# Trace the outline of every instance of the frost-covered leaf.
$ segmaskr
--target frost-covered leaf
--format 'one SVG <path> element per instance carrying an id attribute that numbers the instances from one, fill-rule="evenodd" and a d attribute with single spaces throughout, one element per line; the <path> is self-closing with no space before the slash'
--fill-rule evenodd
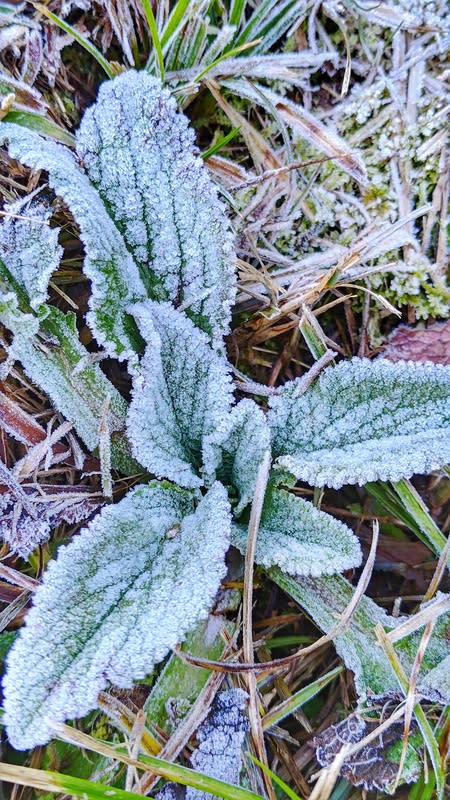
<path id="1" fill-rule="evenodd" d="M 168 90 L 146 72 L 131 70 L 101 85 L 97 101 L 85 114 L 77 135 L 77 149 L 93 182 L 111 213 L 138 265 L 151 298 L 185 306 L 188 314 L 201 328 L 217 338 L 227 331 L 235 291 L 232 243 L 228 222 L 214 186 L 202 161 L 195 151 L 194 135 L 185 116 L 177 112 L 176 104 Z"/>
<path id="2" fill-rule="evenodd" d="M 278 395 L 271 400 L 270 422 L 273 436 L 273 450 L 279 464 L 293 473 L 297 478 L 318 486 L 329 485 L 337 489 L 346 483 L 362 484 L 377 480 L 397 480 L 418 473 L 426 473 L 445 465 L 450 459 L 450 368 L 439 365 L 404 363 L 392 364 L 383 360 L 373 362 L 356 358 L 326 369 L 315 383 L 303 394 L 301 379 L 286 384 Z"/>
<path id="3" fill-rule="evenodd" d="M 194 750 L 190 761 L 193 769 L 210 777 L 234 785 L 238 785 L 242 766 L 243 747 L 249 727 L 247 712 L 248 694 L 241 689 L 233 689 L 217 694 L 206 719 L 197 730 L 198 747 Z M 214 800 L 215 795 L 190 787 L 184 787 L 169 781 L 156 796 L 156 800 Z"/>
<path id="4" fill-rule="evenodd" d="M 391 794 L 396 782 L 400 761 L 404 723 L 396 721 L 385 731 L 344 761 L 339 774 L 355 786 L 363 785 L 366 790 L 379 790 Z M 381 719 L 372 713 L 372 717 L 366 712 L 363 718 L 357 711 L 341 722 L 326 729 L 313 739 L 312 743 L 316 748 L 316 756 L 321 766 L 330 766 L 336 756 L 345 745 L 359 742 L 373 731 L 388 715 L 387 707 L 383 707 L 383 718 Z M 417 750 L 417 745 L 420 741 L 416 723 L 412 721 L 405 763 L 401 774 L 400 783 L 410 783 L 418 778 L 423 768 L 423 758 Z"/>
<path id="5" fill-rule="evenodd" d="M 31 315 L 22 313 L 18 308 L 14 296 L 10 295 L 9 300 L 3 296 L 0 306 L 0 320 L 15 334 L 10 350 L 10 357 L 19 360 L 29 378 L 46 391 L 58 411 L 72 423 L 90 451 L 98 446 L 101 411 L 106 398 L 110 397 L 108 423 L 110 432 L 124 430 L 127 405 L 119 393 L 102 372 L 99 365 L 90 361 L 88 352 L 79 341 L 74 314 L 65 314 L 53 307 L 45 309 L 47 315 L 41 322 L 41 330 L 39 334 L 39 320 Z"/>
<path id="6" fill-rule="evenodd" d="M 283 490 L 269 489 L 266 494 L 256 545 L 256 562 L 265 567 L 278 566 L 290 575 L 309 575 L 316 576 L 340 572 L 359 565 L 361 558 L 361 551 L 358 540 L 348 527 L 328 514 L 315 508 L 311 503 Z M 232 543 L 245 553 L 247 539 L 247 529 L 245 525 L 232 524 Z"/>
<path id="7" fill-rule="evenodd" d="M 4 221 L 0 226 L 0 257 L 16 281 L 25 290 L 32 308 L 36 309 L 46 301 L 48 283 L 53 272 L 58 268 L 63 251 L 58 242 L 59 228 L 50 228 L 49 221 L 53 212 L 44 200 L 26 198 L 4 207 L 5 215 Z"/>
<path id="8" fill-rule="evenodd" d="M 67 546 L 60 548 L 57 559 L 50 563 L 20 636 L 8 659 L 8 669 L 4 681 L 6 726 L 12 747 L 24 749 L 44 743 L 53 736 L 48 719 L 59 721 L 83 715 L 95 708 L 98 694 L 109 681 L 121 687 L 129 687 L 134 679 L 143 678 L 176 645 L 201 617 L 206 615 L 225 571 L 224 556 L 229 544 L 230 514 L 225 489 L 216 482 L 194 510 L 190 493 L 165 485 L 141 486 L 129 493 L 119 504 L 107 507 Z"/>
<path id="9" fill-rule="evenodd" d="M 398 681 L 385 653 L 379 645 L 374 628 L 379 622 L 388 633 L 409 619 L 405 617 L 392 617 L 368 597 L 362 596 L 351 618 L 334 638 L 334 644 L 346 667 L 353 672 L 360 705 L 373 695 L 381 697 L 398 693 Z M 269 574 L 276 583 L 304 608 L 320 629 L 327 633 L 334 629 L 339 619 L 353 599 L 354 589 L 341 575 L 325 576 L 319 578 L 305 577 L 297 578 L 289 576 L 276 567 L 270 569 Z M 427 676 L 432 674 L 436 667 L 450 655 L 449 614 L 438 620 L 423 659 L 417 686 L 418 693 L 436 701 L 436 693 L 427 695 Z M 423 626 L 415 633 L 406 637 L 395 643 L 395 648 L 402 666 L 409 676 L 423 631 Z M 445 684 L 441 685 L 441 695 L 448 705 L 450 698 L 446 693 Z"/>
<path id="10" fill-rule="evenodd" d="M 264 412 L 251 400 L 242 400 L 229 414 L 219 419 L 217 427 L 205 440 L 203 447 L 204 472 L 208 480 L 219 479 L 226 485 L 230 485 L 239 492 L 239 500 L 234 510 L 236 515 L 240 514 L 244 507 L 252 501 L 259 467 L 265 454 L 270 448 L 270 433 Z"/>
<path id="11" fill-rule="evenodd" d="M 146 292 L 137 268 L 121 234 L 114 224 L 98 193 L 85 174 L 70 151 L 62 145 L 47 140 L 37 134 L 11 123 L 2 123 L 0 127 L 0 142 L 7 142 L 9 155 L 32 168 L 46 170 L 50 187 L 64 200 L 78 224 L 85 251 L 84 271 L 91 281 L 90 309 L 87 320 L 99 344 L 111 354 L 123 358 L 134 358 L 135 340 L 132 330 L 132 321 L 126 315 L 125 308 L 131 303 L 146 298 Z"/>
<path id="12" fill-rule="evenodd" d="M 438 664 L 427 673 L 421 682 L 421 691 L 424 696 L 431 701 L 447 705 L 450 701 L 450 652 L 446 657 L 441 660 Z"/>
<path id="13" fill-rule="evenodd" d="M 200 745 L 193 753 L 191 759 L 192 768 L 209 776 L 235 785 L 239 784 L 240 773 L 242 766 L 243 747 L 249 724 L 247 715 L 248 697 L 247 693 L 240 689 L 231 689 L 217 695 L 207 718 L 196 733 Z M 212 795 L 192 788 L 188 786 L 186 794 L 186 800 L 212 800 Z"/>
<path id="14" fill-rule="evenodd" d="M 199 487 L 203 481 L 200 477 L 202 448 L 205 437 L 214 431 L 228 412 L 231 404 L 231 381 L 227 364 L 210 346 L 207 335 L 195 327 L 194 323 L 167 303 L 148 302 L 132 307 L 142 335 L 148 343 L 138 371 L 134 379 L 133 394 L 127 421 L 129 436 L 135 457 L 150 471 L 158 477 L 166 477 L 188 488 Z"/>

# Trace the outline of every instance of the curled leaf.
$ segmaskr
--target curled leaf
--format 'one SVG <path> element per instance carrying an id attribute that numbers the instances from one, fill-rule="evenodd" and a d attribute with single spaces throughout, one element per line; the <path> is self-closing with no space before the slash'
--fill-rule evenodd
<path id="1" fill-rule="evenodd" d="M 231 381 L 227 362 L 214 351 L 206 334 L 199 330 L 186 315 L 175 310 L 170 304 L 148 301 L 132 308 L 147 346 L 134 380 L 132 400 L 127 419 L 128 432 L 135 457 L 150 471 L 158 477 L 166 477 L 187 488 L 194 488 L 202 485 L 201 470 L 203 440 L 214 431 L 228 412 L 231 404 Z"/>

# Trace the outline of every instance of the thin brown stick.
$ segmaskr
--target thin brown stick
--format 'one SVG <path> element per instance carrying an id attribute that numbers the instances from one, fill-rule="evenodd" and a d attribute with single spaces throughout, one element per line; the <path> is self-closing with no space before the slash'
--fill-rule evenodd
<path id="1" fill-rule="evenodd" d="M 320 164 L 343 156 L 344 154 L 337 153 L 336 155 L 319 157 L 302 162 L 297 161 L 281 167 L 267 170 L 255 177 L 242 182 L 230 188 L 234 192 L 253 186 L 258 185 L 267 180 L 311 165 Z"/>
<path id="2" fill-rule="evenodd" d="M 263 505 L 270 469 L 270 452 L 267 451 L 259 468 L 255 488 L 249 521 L 244 573 L 243 612 L 243 655 L 245 660 L 250 663 L 254 663 L 254 654 L 252 624 L 253 590 L 253 574 L 255 559 L 256 545 Z M 258 759 L 268 768 L 269 766 L 264 741 L 264 734 L 261 717 L 259 711 L 259 698 L 255 673 L 251 672 L 246 675 L 245 681 L 249 695 L 249 718 L 252 738 Z M 268 773 L 263 771 L 262 776 L 267 793 L 271 800 L 275 800 L 274 790 Z"/>

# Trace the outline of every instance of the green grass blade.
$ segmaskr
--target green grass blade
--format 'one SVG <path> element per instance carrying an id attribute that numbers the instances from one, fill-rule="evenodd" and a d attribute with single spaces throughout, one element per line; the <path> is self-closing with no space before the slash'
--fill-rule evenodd
<path id="1" fill-rule="evenodd" d="M 186 767 L 171 763 L 157 757 L 140 754 L 138 760 L 130 757 L 124 750 L 113 748 L 108 744 L 85 734 L 64 724 L 54 723 L 53 727 L 58 738 L 75 744 L 86 749 L 141 770 L 153 773 L 170 781 L 186 786 L 190 786 L 204 792 L 229 800 L 263 800 L 260 795 L 246 789 L 214 778 Z"/>
<path id="2" fill-rule="evenodd" d="M 17 124 L 36 132 L 42 135 L 53 139 L 70 147 L 75 147 L 75 136 L 65 130 L 55 123 L 39 114 L 26 111 L 12 110 L 3 117 L 3 121 Z"/>
<path id="3" fill-rule="evenodd" d="M 190 0 L 178 0 L 171 13 L 164 29 L 161 35 L 160 42 L 162 49 L 166 45 L 183 21 L 184 16 L 190 5 Z"/>
<path id="4" fill-rule="evenodd" d="M 293 713 L 307 702 L 314 697 L 340 674 L 345 670 L 342 664 L 300 690 L 283 702 L 275 709 L 267 713 L 262 720 L 263 729 L 267 730 L 278 723 L 289 715 Z"/>
<path id="5" fill-rule="evenodd" d="M 227 134 L 221 138 L 214 144 L 209 148 L 200 155 L 205 161 L 224 147 L 238 134 L 241 128 L 239 126 L 234 128 Z"/>
<path id="6" fill-rule="evenodd" d="M 246 0 L 233 0 L 230 10 L 229 19 L 229 24 L 239 27 L 244 17 L 245 8 L 246 4 Z"/>
<path id="7" fill-rule="evenodd" d="M 225 52 L 221 54 L 218 58 L 213 61 L 198 73 L 193 80 L 194 83 L 201 81 L 204 76 L 212 69 L 224 60 L 230 58 L 234 57 L 242 52 L 251 48 L 260 43 L 260 39 L 255 39 L 254 41 L 248 42 Z"/>
<path id="8" fill-rule="evenodd" d="M 93 43 L 89 41 L 86 37 L 70 25 L 48 9 L 47 7 L 40 3 L 33 3 L 34 7 L 44 16 L 45 16 L 65 32 L 74 38 L 76 42 L 86 50 L 97 62 L 102 68 L 110 79 L 115 76 L 115 72 L 111 65 L 108 61 L 96 47 Z"/>
<path id="9" fill-rule="evenodd" d="M 150 0 L 142 0 L 142 4 L 157 58 L 159 70 L 159 76 L 162 82 L 164 82 L 165 73 L 164 60 L 161 41 L 158 30 L 154 14 L 152 8 Z"/>
<path id="10" fill-rule="evenodd" d="M 292 800 L 302 800 L 302 798 L 296 793 L 279 777 L 269 768 L 258 759 L 249 752 L 246 753 L 248 758 L 260 768 L 266 775 L 270 777 L 273 782 Z"/>
<path id="11" fill-rule="evenodd" d="M 0 779 L 6 782 L 34 788 L 39 790 L 95 800 L 133 800 L 141 796 L 129 791 L 56 772 L 34 769 L 0 762 Z"/>
<path id="12" fill-rule="evenodd" d="M 254 37 L 257 32 L 264 23 L 272 10 L 277 4 L 278 0 L 263 0 L 263 2 L 257 4 L 254 12 L 243 29 L 235 43 L 237 46 L 249 41 L 249 39 Z"/>
<path id="13" fill-rule="evenodd" d="M 443 800 L 445 788 L 445 774 L 438 743 L 433 731 L 424 711 L 419 703 L 414 704 L 414 715 L 421 733 L 431 761 L 436 782 L 436 792 L 438 800 Z M 384 651 L 392 669 L 403 692 L 407 695 L 409 688 L 409 683 L 408 678 L 403 669 L 393 645 L 386 634 L 382 626 L 379 624 L 375 627 L 375 632 L 379 642 Z"/>
<path id="14" fill-rule="evenodd" d="M 438 557 L 440 556 L 446 544 L 446 538 L 435 523 L 422 499 L 408 479 L 403 479 L 392 484 L 406 512 L 411 515 L 426 538 L 428 545 Z"/>

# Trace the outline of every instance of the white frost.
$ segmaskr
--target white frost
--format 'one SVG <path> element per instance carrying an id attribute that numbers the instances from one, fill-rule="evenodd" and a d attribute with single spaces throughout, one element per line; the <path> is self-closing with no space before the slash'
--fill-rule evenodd
<path id="1" fill-rule="evenodd" d="M 67 546 L 60 548 L 57 559 L 50 563 L 19 637 L 8 657 L 8 668 L 4 683 L 5 720 L 10 743 L 17 749 L 27 749 L 47 742 L 53 735 L 47 719 L 59 721 L 84 715 L 96 707 L 98 693 L 110 682 L 128 688 L 134 679 L 141 679 L 178 643 L 200 618 L 206 616 L 225 571 L 224 557 L 229 545 L 230 511 L 224 488 L 216 482 L 194 510 L 190 493 L 157 485 L 141 486 L 130 492 L 119 504 L 107 507 Z M 176 526 L 176 536 L 166 536 Z"/>
<path id="2" fill-rule="evenodd" d="M 450 368 L 439 365 L 406 362 L 393 364 L 384 360 L 372 361 L 356 358 L 326 369 L 314 385 L 303 394 L 299 394 L 300 381 L 294 381 L 285 385 L 278 396 L 272 399 L 269 420 L 272 430 L 272 447 L 279 464 L 293 473 L 297 478 L 318 486 L 328 485 L 338 489 L 346 483 L 364 484 L 376 480 L 395 481 L 414 474 L 430 472 L 446 464 L 450 459 Z"/>

